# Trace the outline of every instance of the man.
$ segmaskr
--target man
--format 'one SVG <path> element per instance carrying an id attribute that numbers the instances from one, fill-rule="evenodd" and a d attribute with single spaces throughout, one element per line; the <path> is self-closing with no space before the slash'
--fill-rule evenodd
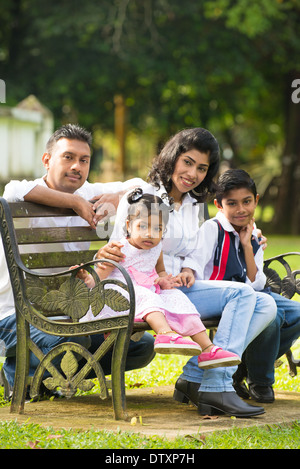
<path id="1" fill-rule="evenodd" d="M 95 230 L 99 221 L 114 213 L 121 195 L 127 190 L 141 183 L 141 179 L 133 179 L 124 183 L 118 182 L 102 184 L 98 183 L 92 184 L 87 181 L 90 166 L 91 148 L 91 134 L 84 129 L 77 125 L 68 124 L 57 130 L 50 138 L 46 146 L 46 151 L 41 158 L 48 173 L 44 177 L 31 181 L 12 181 L 6 186 L 3 197 L 10 201 L 29 201 L 58 207 L 71 208 L 80 216 L 79 223 L 92 226 Z M 6 359 L 1 372 L 3 385 L 5 385 L 6 397 L 10 395 L 14 382 L 15 367 L 16 327 L 14 301 L 2 243 L 0 247 L 0 264 L 1 268 L 0 285 L 0 340 L 6 351 Z M 139 368 L 147 365 L 154 358 L 153 344 L 154 338 L 146 332 L 140 341 L 130 343 L 126 364 L 126 370 Z M 31 326 L 31 336 L 45 354 L 59 343 L 71 340 L 66 338 L 53 336 L 44 333 Z M 82 337 L 77 338 L 77 342 L 89 347 L 92 353 L 96 350 L 104 339 L 103 335 L 95 335 L 88 338 Z M 53 226 L 69 226 L 74 224 L 78 225 L 78 217 L 68 217 L 64 218 L 52 218 L 49 223 Z M 111 355 L 107 354 L 100 362 L 105 374 L 110 374 L 111 368 Z M 83 243 L 65 243 L 60 246 L 60 250 L 79 250 Z M 30 358 L 30 375 L 32 376 L 39 362 L 37 358 L 31 353 Z M 45 221 L 39 220 L 39 226 L 44 226 Z"/>

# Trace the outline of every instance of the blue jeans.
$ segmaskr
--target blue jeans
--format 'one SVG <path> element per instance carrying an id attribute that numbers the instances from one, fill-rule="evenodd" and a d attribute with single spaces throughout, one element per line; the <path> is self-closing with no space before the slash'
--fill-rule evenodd
<path id="1" fill-rule="evenodd" d="M 248 381 L 259 385 L 266 386 L 273 385 L 275 380 L 274 365 L 275 360 L 285 354 L 292 345 L 300 336 L 300 302 L 296 301 L 290 300 L 276 293 L 270 293 L 277 305 L 277 314 L 276 318 L 247 348 L 244 354 L 244 360 L 248 370 Z"/>
<path id="2" fill-rule="evenodd" d="M 214 340 L 214 344 L 234 353 L 241 357 L 244 351 L 251 341 L 256 337 L 275 319 L 277 310 L 275 302 L 269 294 L 255 292 L 250 286 L 242 283 L 227 281 L 209 281 L 198 281 L 190 288 L 182 287 L 181 289 L 197 308 L 202 320 L 219 317 L 220 321 Z M 192 382 L 201 383 L 199 391 L 208 392 L 215 392 L 234 391 L 232 384 L 232 376 L 237 367 L 223 367 L 205 370 L 198 369 L 197 357 L 192 357 L 183 368 L 182 378 Z"/>
<path id="3" fill-rule="evenodd" d="M 16 319 L 15 314 L 0 321 L 0 339 L 3 351 L 5 347 L 6 359 L 3 366 L 6 378 L 11 386 L 13 386 L 16 366 L 16 345 L 17 341 L 16 328 Z M 74 337 L 62 337 L 50 335 L 30 326 L 30 334 L 32 339 L 45 355 L 56 346 L 64 342 L 73 342 L 78 343 L 89 349 L 93 353 L 100 345 L 104 339 L 102 334 L 92 336 Z M 145 333 L 141 340 L 137 342 L 130 341 L 125 370 L 129 370 L 146 366 L 154 357 L 154 339 L 151 334 Z M 108 352 L 100 362 L 105 374 L 110 374 L 111 364 L 111 352 Z M 38 365 L 39 361 L 31 351 L 30 356 L 29 375 L 33 376 Z M 57 357 L 53 362 L 57 367 L 60 362 L 60 357 Z"/>

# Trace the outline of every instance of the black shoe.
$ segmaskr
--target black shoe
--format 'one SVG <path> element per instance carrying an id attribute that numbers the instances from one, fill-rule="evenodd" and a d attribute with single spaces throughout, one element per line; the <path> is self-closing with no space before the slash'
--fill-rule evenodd
<path id="1" fill-rule="evenodd" d="M 174 399 L 179 402 L 188 404 L 190 402 L 196 406 L 197 407 L 198 406 L 199 392 L 200 383 L 197 383 L 191 382 L 181 378 L 178 378 L 178 379 L 175 385 L 175 388 L 173 396 Z"/>
<path id="2" fill-rule="evenodd" d="M 233 387 L 235 390 L 238 396 L 243 399 L 250 399 L 250 395 L 247 387 L 245 381 L 246 376 L 247 378 L 247 370 L 244 364 L 244 362 L 242 362 L 238 367 L 236 372 L 234 373 L 232 377 L 233 381 Z"/>
<path id="3" fill-rule="evenodd" d="M 202 415 L 208 415 L 229 414 L 230 416 L 241 417 L 251 417 L 263 414 L 266 411 L 261 407 L 253 406 L 241 400 L 234 391 L 230 392 L 200 392 L 199 397 L 198 412 Z"/>
<path id="4" fill-rule="evenodd" d="M 245 382 L 242 382 L 238 383 L 234 381 L 233 382 L 233 387 L 235 390 L 238 396 L 242 399 L 250 399 L 250 394 Z"/>
<path id="5" fill-rule="evenodd" d="M 272 386 L 265 386 L 257 385 L 253 383 L 251 383 L 247 386 L 249 386 L 249 393 L 251 398 L 258 402 L 265 403 L 273 403 L 275 399 L 274 392 Z"/>

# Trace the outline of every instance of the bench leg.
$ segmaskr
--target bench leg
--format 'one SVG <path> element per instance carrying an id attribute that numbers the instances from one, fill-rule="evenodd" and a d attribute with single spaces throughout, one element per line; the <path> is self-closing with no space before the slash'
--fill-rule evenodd
<path id="1" fill-rule="evenodd" d="M 11 413 L 17 413 L 21 414 L 24 413 L 24 408 L 27 386 L 27 381 L 29 369 L 29 347 L 28 343 L 29 331 L 29 326 L 27 322 L 22 318 L 18 314 L 17 322 L 17 326 L 18 332 L 17 336 L 18 338 L 16 350 L 16 368 L 15 375 L 14 386 L 10 410 Z"/>
<path id="2" fill-rule="evenodd" d="M 125 382 L 125 364 L 127 353 L 128 346 L 126 348 L 127 330 L 125 329 L 119 331 L 117 339 L 114 346 L 111 369 L 112 387 L 112 398 L 114 411 L 114 415 L 116 420 L 126 420 L 127 416 L 126 407 Z"/>

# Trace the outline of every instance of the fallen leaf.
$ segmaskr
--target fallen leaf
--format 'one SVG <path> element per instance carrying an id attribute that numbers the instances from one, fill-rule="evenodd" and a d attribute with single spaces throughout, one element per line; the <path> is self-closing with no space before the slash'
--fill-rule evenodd
<path id="1" fill-rule="evenodd" d="M 201 443 L 204 444 L 206 439 L 205 435 L 199 434 L 201 435 L 192 435 L 188 434 L 184 436 L 186 437 L 185 438 L 191 439 Z"/>
<path id="2" fill-rule="evenodd" d="M 35 440 L 33 443 L 33 441 L 29 441 L 27 444 L 27 446 L 28 446 L 32 449 L 39 449 L 41 448 L 37 448 L 38 443 L 39 445 L 39 440 Z"/>
<path id="3" fill-rule="evenodd" d="M 48 437 L 46 438 L 47 440 L 56 439 L 63 438 L 63 435 L 58 434 L 58 435 L 53 434 L 53 435 L 46 436 Z"/>
<path id="4" fill-rule="evenodd" d="M 206 415 L 202 416 L 202 420 L 203 419 L 215 420 L 218 419 L 218 416 L 213 416 Z"/>

